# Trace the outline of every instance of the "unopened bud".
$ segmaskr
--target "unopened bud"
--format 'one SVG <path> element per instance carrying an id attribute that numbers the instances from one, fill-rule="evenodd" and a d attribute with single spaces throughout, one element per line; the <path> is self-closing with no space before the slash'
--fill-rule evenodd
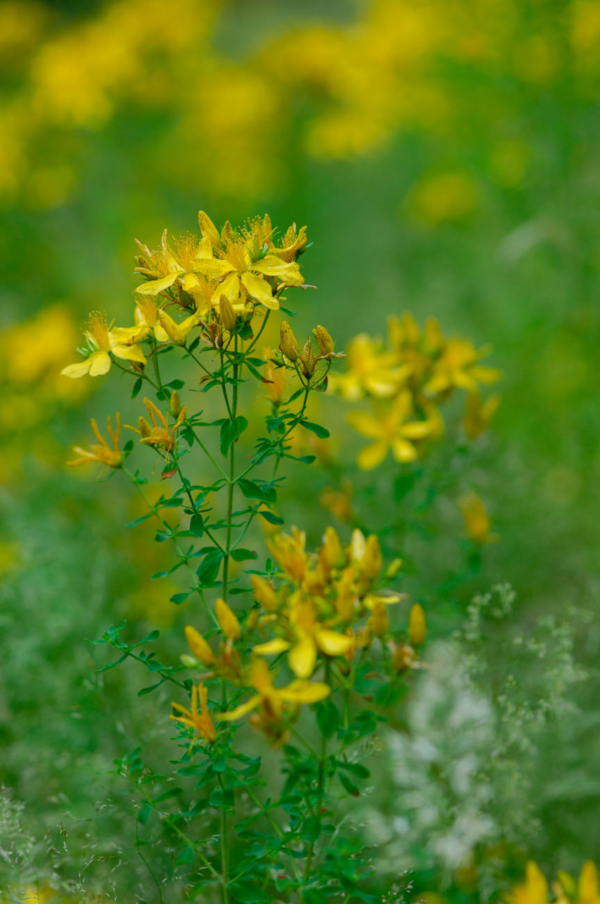
<path id="1" fill-rule="evenodd" d="M 368 623 L 368 627 L 370 628 L 374 635 L 380 638 L 384 637 L 387 633 L 389 628 L 389 618 L 386 605 L 382 601 L 377 599 L 374 603 L 371 616 Z"/>
<path id="2" fill-rule="evenodd" d="M 399 573 L 401 569 L 403 564 L 402 560 L 398 558 L 392 561 L 388 566 L 385 572 L 385 578 L 390 581 L 395 579 Z"/>
<path id="3" fill-rule="evenodd" d="M 411 607 L 409 618 L 408 635 L 411 644 L 415 647 L 422 645 L 426 637 L 427 631 L 426 619 L 424 611 L 421 605 L 417 603 Z"/>
<path id="4" fill-rule="evenodd" d="M 170 400 L 170 413 L 174 418 L 178 418 L 182 410 L 181 401 L 177 390 L 173 390 Z"/>
<path id="5" fill-rule="evenodd" d="M 334 354 L 334 343 L 328 331 L 322 326 L 318 325 L 313 331 L 321 355 L 328 356 Z"/>
<path id="6" fill-rule="evenodd" d="M 231 331 L 235 329 L 236 323 L 236 314 L 229 300 L 225 295 L 221 295 L 219 306 L 220 319 L 223 326 L 226 330 Z"/>
<path id="7" fill-rule="evenodd" d="M 215 661 L 215 657 L 211 648 L 201 633 L 197 631 L 194 627 L 187 625 L 184 631 L 187 643 L 194 657 L 206 667 L 210 667 Z"/>
<path id="8" fill-rule="evenodd" d="M 277 594 L 273 587 L 258 575 L 251 575 L 251 582 L 254 598 L 266 611 L 274 611 L 277 607 Z"/>
<path id="9" fill-rule="evenodd" d="M 183 666 L 187 668 L 196 668 L 198 664 L 198 660 L 194 657 L 187 654 L 180 654 L 180 660 Z"/>
<path id="10" fill-rule="evenodd" d="M 279 346 L 281 351 L 287 359 L 293 363 L 299 358 L 299 350 L 298 343 L 290 326 L 286 321 L 282 321 L 280 331 L 280 335 L 281 341 Z"/>
<path id="11" fill-rule="evenodd" d="M 324 561 L 329 568 L 342 568 L 345 562 L 345 554 L 337 532 L 333 527 L 327 527 L 324 534 L 322 548 L 322 553 Z"/>
<path id="12" fill-rule="evenodd" d="M 241 628 L 238 620 L 234 613 L 223 599 L 218 599 L 216 603 L 216 616 L 220 627 L 223 633 L 229 640 L 234 641 L 238 640 L 241 635 Z"/>
<path id="13" fill-rule="evenodd" d="M 142 438 L 146 438 L 151 435 L 151 430 L 150 426 L 144 417 L 140 416 L 138 419 L 138 430 Z"/>

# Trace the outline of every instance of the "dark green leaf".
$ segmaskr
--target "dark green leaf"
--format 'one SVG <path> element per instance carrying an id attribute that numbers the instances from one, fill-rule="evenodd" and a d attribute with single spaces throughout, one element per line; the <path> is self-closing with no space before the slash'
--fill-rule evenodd
<path id="1" fill-rule="evenodd" d="M 267 510 L 259 510 L 258 514 L 271 524 L 276 525 L 284 525 L 284 519 L 277 515 Z"/>
<path id="2" fill-rule="evenodd" d="M 315 423 L 303 420 L 299 422 L 302 426 L 314 433 L 317 437 L 322 438 L 326 438 L 330 437 L 330 432 L 324 427 Z"/>

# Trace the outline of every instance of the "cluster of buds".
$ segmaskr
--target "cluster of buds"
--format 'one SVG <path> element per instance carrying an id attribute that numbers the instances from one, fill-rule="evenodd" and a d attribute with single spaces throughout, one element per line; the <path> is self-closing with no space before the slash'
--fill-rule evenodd
<path id="1" fill-rule="evenodd" d="M 192 657 L 184 655 L 181 662 L 189 667 L 196 667 L 200 665 L 206 670 L 205 679 L 220 677 L 233 682 L 239 681 L 242 676 L 242 669 L 239 652 L 236 646 L 242 635 L 241 625 L 235 614 L 223 599 L 218 599 L 215 608 L 215 613 L 222 635 L 219 652 L 217 655 L 207 640 L 195 627 L 188 625 L 185 629 L 185 635 Z"/>
<path id="2" fill-rule="evenodd" d="M 143 416 L 139 416 L 137 428 L 126 424 L 127 428 L 138 434 L 142 444 L 148 445 L 169 455 L 175 450 L 177 439 L 177 434 L 186 417 L 186 407 L 182 407 L 178 395 L 175 391 L 171 396 L 170 409 L 171 413 L 176 419 L 174 424 L 170 427 L 168 419 L 150 399 L 144 397 L 144 404 L 148 412 L 151 424 Z"/>
<path id="3" fill-rule="evenodd" d="M 279 363 L 296 368 L 307 380 L 311 379 L 315 373 L 317 366 L 320 362 L 326 362 L 329 368 L 329 362 L 334 358 L 344 357 L 344 353 L 336 353 L 333 340 L 327 330 L 322 326 L 318 325 L 313 331 L 313 336 L 316 343 L 316 349 L 310 336 L 301 348 L 295 336 L 291 327 L 287 321 L 283 321 L 280 330 L 280 342 L 279 349 L 283 358 Z"/>

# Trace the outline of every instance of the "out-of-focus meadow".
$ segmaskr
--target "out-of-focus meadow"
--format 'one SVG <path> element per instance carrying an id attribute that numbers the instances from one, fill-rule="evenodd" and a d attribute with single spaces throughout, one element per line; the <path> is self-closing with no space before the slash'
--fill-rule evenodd
<path id="1" fill-rule="evenodd" d="M 404 869 L 427 901 L 495 900 L 521 876 L 526 859 L 535 859 L 547 874 L 578 870 L 585 859 L 600 861 L 600 782 L 599 447 L 600 117 L 600 5 L 594 0 L 383 0 L 368 2 L 296 0 L 126 0 L 52 3 L 4 0 L 0 4 L 0 274 L 0 602 L 0 783 L 8 789 L 0 809 L 0 877 L 3 849 L 20 852 L 21 873 L 55 874 L 118 900 L 136 900 L 141 865 L 134 851 L 136 825 L 112 762 L 149 738 L 157 757 L 166 744 L 155 698 L 135 698 L 142 679 L 133 669 L 97 673 L 104 660 L 87 642 L 124 617 L 135 632 L 186 624 L 186 609 L 168 602 L 179 586 L 149 579 L 163 567 L 164 545 L 153 545 L 151 528 L 124 529 L 139 513 L 135 497 L 117 480 L 98 486 L 94 474 L 65 468 L 69 447 L 86 440 L 89 417 L 135 410 L 121 401 L 118 378 L 69 381 L 59 371 L 73 360 L 86 312 L 97 309 L 130 322 L 134 237 L 156 248 L 163 229 L 197 231 L 195 211 L 205 209 L 217 223 L 270 212 L 274 223 L 307 225 L 310 246 L 302 271 L 318 293 L 303 292 L 294 330 L 301 335 L 324 322 L 341 350 L 359 333 L 384 337 L 388 315 L 410 310 L 419 323 L 436 316 L 444 332 L 494 347 L 489 362 L 503 371 L 500 409 L 473 454 L 449 442 L 402 477 L 386 466 L 375 472 L 378 491 L 405 516 L 407 590 L 427 608 L 431 637 L 454 635 L 455 643 L 431 647 L 435 666 L 417 686 L 412 729 L 386 753 L 364 814 L 385 888 Z M 333 435 L 319 470 L 293 473 L 286 493 L 289 521 L 303 524 L 315 541 L 332 518 L 342 531 L 346 506 L 355 505 L 360 523 L 375 531 L 386 521 L 354 459 L 363 441 L 346 425 L 346 404 L 324 396 L 317 414 Z M 485 502 L 494 537 L 474 553 L 458 500 L 473 491 Z M 464 762 L 461 780 L 444 781 L 444 763 Z"/>

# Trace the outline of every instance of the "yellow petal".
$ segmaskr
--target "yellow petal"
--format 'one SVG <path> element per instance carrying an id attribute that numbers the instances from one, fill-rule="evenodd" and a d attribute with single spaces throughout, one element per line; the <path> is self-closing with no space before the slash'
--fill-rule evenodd
<path id="1" fill-rule="evenodd" d="M 396 438 L 392 444 L 392 449 L 393 455 L 396 461 L 403 463 L 414 461 L 418 456 L 417 450 L 413 444 L 407 440 Z"/>
<path id="2" fill-rule="evenodd" d="M 278 692 L 280 697 L 287 702 L 304 703 L 308 704 L 318 702 L 330 695 L 331 689 L 327 684 L 320 682 L 311 683 L 306 681 L 296 680 L 289 685 Z"/>
<path id="3" fill-rule="evenodd" d="M 62 375 L 72 378 L 79 378 L 89 373 L 90 369 L 90 361 L 88 357 L 87 359 L 67 366 L 61 371 Z"/>
<path id="4" fill-rule="evenodd" d="M 353 412 L 348 415 L 347 420 L 350 425 L 362 435 L 371 438 L 381 438 L 383 431 L 381 421 L 372 415 L 364 412 Z"/>
<path id="5" fill-rule="evenodd" d="M 401 434 L 408 439 L 419 439 L 427 437 L 432 433 L 433 425 L 428 421 L 415 421 L 404 424 L 400 429 Z"/>
<path id="6" fill-rule="evenodd" d="M 136 293 L 144 295 L 156 295 L 173 284 L 178 277 L 180 270 L 158 279 L 145 282 L 134 290 Z"/>
<path id="7" fill-rule="evenodd" d="M 315 643 L 312 637 L 307 636 L 298 642 L 291 650 L 288 657 L 288 661 L 291 669 L 298 678 L 308 678 L 312 674 L 316 660 L 317 651 Z"/>
<path id="8" fill-rule="evenodd" d="M 259 695 L 254 695 L 245 703 L 230 711 L 216 714 L 216 719 L 222 721 L 231 721 L 239 719 L 254 709 L 259 705 L 261 699 Z"/>
<path id="9" fill-rule="evenodd" d="M 217 599 L 215 606 L 216 615 L 220 628 L 227 638 L 232 641 L 237 641 L 241 635 L 241 629 L 240 624 L 235 614 L 223 599 Z"/>
<path id="10" fill-rule="evenodd" d="M 382 440 L 364 448 L 358 453 L 357 460 L 358 466 L 365 471 L 373 469 L 382 463 L 386 456 L 389 448 L 387 441 Z"/>
<path id="11" fill-rule="evenodd" d="M 220 302 L 221 296 L 225 296 L 232 305 L 236 303 L 240 297 L 240 292 L 241 288 L 239 275 L 237 271 L 229 274 L 216 288 L 212 296 L 212 302 L 217 306 Z"/>
<path id="12" fill-rule="evenodd" d="M 251 265 L 250 269 L 254 272 L 270 276 L 274 276 L 287 285 L 302 285 L 303 279 L 298 266 L 295 262 L 287 263 L 273 255 L 267 255 L 265 258 Z"/>
<path id="13" fill-rule="evenodd" d="M 253 653 L 266 656 L 273 655 L 277 655 L 290 649 L 291 644 L 282 638 L 276 638 L 272 640 L 258 645 L 253 648 Z"/>
<path id="14" fill-rule="evenodd" d="M 214 257 L 212 244 L 208 235 L 205 235 L 199 243 L 194 256 L 195 260 L 207 259 L 211 259 Z"/>
<path id="15" fill-rule="evenodd" d="M 203 211 L 199 211 L 198 216 L 200 231 L 203 237 L 209 238 L 207 239 L 217 246 L 221 244 L 219 232 L 210 217 Z"/>
<path id="16" fill-rule="evenodd" d="M 598 873 L 595 864 L 591 861 L 586 861 L 583 866 L 580 874 L 578 886 L 578 894 L 579 904 L 596 904 L 599 895 L 598 880 Z"/>
<path id="17" fill-rule="evenodd" d="M 471 371 L 473 377 L 479 382 L 486 384 L 491 384 L 500 380 L 502 373 L 499 369 L 482 366 L 475 366 Z"/>
<path id="18" fill-rule="evenodd" d="M 327 655 L 332 656 L 339 656 L 345 654 L 350 648 L 353 642 L 351 638 L 328 629 L 323 629 L 316 632 L 316 637 L 318 645 L 321 651 Z"/>
<path id="19" fill-rule="evenodd" d="M 529 861 L 526 867 L 526 883 L 530 904 L 547 904 L 548 900 L 548 884 L 543 874 L 535 862 Z"/>
<path id="20" fill-rule="evenodd" d="M 104 351 L 98 351 L 91 354 L 88 359 L 89 365 L 89 372 L 90 376 L 104 375 L 110 370 L 111 364 L 110 354 Z"/>
<path id="21" fill-rule="evenodd" d="M 123 359 L 132 361 L 143 364 L 146 364 L 146 359 L 140 346 L 132 345 L 133 346 L 123 345 L 116 345 L 111 348 L 111 352 L 117 357 Z"/>
<path id="22" fill-rule="evenodd" d="M 195 261 L 194 268 L 195 272 L 201 272 L 211 279 L 215 279 L 220 278 L 234 271 L 235 267 L 226 261 L 218 259 L 208 258 L 203 258 Z"/>
<path id="23" fill-rule="evenodd" d="M 241 280 L 247 291 L 250 296 L 272 310 L 278 310 L 280 306 L 279 301 L 273 297 L 271 288 L 262 276 L 258 276 L 250 272 L 246 272 L 241 275 Z"/>

